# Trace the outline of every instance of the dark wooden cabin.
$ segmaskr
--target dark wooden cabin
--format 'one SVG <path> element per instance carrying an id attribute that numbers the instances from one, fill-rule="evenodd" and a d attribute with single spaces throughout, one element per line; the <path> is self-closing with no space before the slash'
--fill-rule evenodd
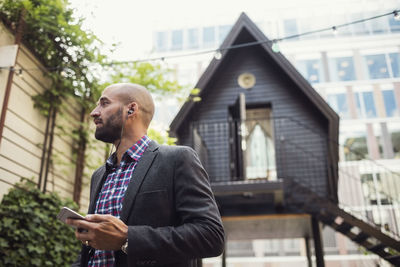
<path id="1" fill-rule="evenodd" d="M 343 218 L 349 215 L 337 207 L 338 163 L 338 135 L 339 117 L 312 87 L 281 53 L 276 53 L 271 49 L 272 43 L 243 12 L 220 47 L 221 59 L 213 59 L 195 86 L 200 89 L 201 102 L 186 102 L 170 125 L 171 133 L 177 137 L 179 144 L 191 146 L 196 150 L 208 173 L 224 222 L 228 239 L 293 238 L 314 238 L 317 266 L 324 266 L 319 221 L 334 227 L 335 220 L 338 216 Z M 355 226 L 349 222 L 354 217 L 349 217 L 341 227 L 346 231 Z M 356 240 L 363 242 L 367 240 L 362 236 L 357 236 Z M 360 229 L 368 233 L 368 237 L 373 235 L 370 229 Z M 391 242 L 397 250 L 399 245 Z"/>

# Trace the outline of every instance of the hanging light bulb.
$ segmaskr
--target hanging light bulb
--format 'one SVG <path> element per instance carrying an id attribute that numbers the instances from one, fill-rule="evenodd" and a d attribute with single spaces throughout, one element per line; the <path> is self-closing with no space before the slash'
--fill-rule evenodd
<path id="1" fill-rule="evenodd" d="M 279 53 L 280 51 L 280 49 L 277 41 L 273 41 L 273 43 L 271 47 L 272 51 L 276 53 Z"/>
<path id="2" fill-rule="evenodd" d="M 216 60 L 220 60 L 222 58 L 222 54 L 221 54 L 220 50 L 217 50 L 214 55 L 214 57 Z"/>
<path id="3" fill-rule="evenodd" d="M 395 20 L 400 21 L 400 15 L 398 11 L 394 11 L 393 14 L 394 14 L 394 18 Z"/>
<path id="4" fill-rule="evenodd" d="M 336 26 L 333 26 L 332 29 L 334 35 L 337 35 L 338 31 Z"/>

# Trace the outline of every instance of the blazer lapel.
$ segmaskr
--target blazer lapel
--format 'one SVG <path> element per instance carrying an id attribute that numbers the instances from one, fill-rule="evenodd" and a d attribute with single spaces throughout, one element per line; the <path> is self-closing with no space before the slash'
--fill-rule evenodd
<path id="1" fill-rule="evenodd" d="M 93 180 L 94 178 L 93 185 L 93 186 L 90 193 L 91 193 L 91 196 L 89 210 L 89 214 L 93 214 L 95 211 L 96 201 L 105 179 L 107 177 L 108 173 L 106 170 L 106 166 L 104 164 L 97 172 L 97 173 L 93 175 Z"/>
<path id="2" fill-rule="evenodd" d="M 137 164 L 125 193 L 121 211 L 120 218 L 122 221 L 126 222 L 130 213 L 131 208 L 135 200 L 138 191 L 147 173 L 157 154 L 157 149 L 159 146 L 155 141 L 151 141 L 148 147 L 142 156 Z"/>

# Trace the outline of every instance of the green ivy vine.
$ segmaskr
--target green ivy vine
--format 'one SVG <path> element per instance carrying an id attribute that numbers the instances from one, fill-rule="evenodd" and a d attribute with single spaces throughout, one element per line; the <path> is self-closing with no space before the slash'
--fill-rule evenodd
<path id="1" fill-rule="evenodd" d="M 24 180 L 23 182 L 19 183 L 4 196 L 0 206 L 0 267 L 5 266 L 70 266 L 73 261 L 75 261 L 81 246 L 79 241 L 75 238 L 73 229 L 57 220 L 56 217 L 62 206 L 67 206 L 75 209 L 78 207 L 70 200 L 62 200 L 56 193 L 49 193 L 45 194 L 36 188 L 35 184 L 28 180 Z"/>

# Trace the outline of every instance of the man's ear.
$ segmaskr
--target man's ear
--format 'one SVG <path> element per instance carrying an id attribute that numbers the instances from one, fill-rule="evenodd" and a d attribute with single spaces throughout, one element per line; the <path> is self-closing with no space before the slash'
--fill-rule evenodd
<path id="1" fill-rule="evenodd" d="M 128 115 L 130 115 L 134 113 L 137 109 L 137 104 L 134 102 L 132 102 L 132 103 L 128 105 Z"/>

